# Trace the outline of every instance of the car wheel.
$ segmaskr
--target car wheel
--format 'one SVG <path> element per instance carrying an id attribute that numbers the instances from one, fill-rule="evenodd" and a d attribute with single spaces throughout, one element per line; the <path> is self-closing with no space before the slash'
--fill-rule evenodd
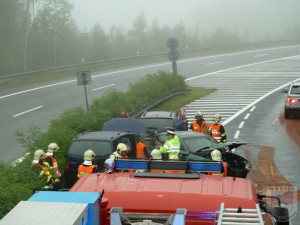
<path id="1" fill-rule="evenodd" d="M 290 117 L 290 113 L 286 108 L 284 112 L 284 117 L 285 119 L 289 119 Z"/>

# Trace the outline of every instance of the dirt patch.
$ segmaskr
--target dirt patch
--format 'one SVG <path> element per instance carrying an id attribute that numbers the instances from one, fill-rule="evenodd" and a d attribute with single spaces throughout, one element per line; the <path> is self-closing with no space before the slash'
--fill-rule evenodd
<path id="1" fill-rule="evenodd" d="M 258 194 L 266 194 L 266 187 L 271 186 L 278 186 L 276 187 L 282 186 L 293 187 L 293 185 L 289 183 L 279 171 L 276 166 L 273 160 L 274 153 L 275 149 L 271 147 L 267 146 L 260 146 L 260 152 L 259 152 L 257 160 L 253 160 L 251 156 L 251 152 L 249 150 L 245 150 L 246 156 L 249 161 L 254 165 L 252 170 L 248 173 L 254 181 L 258 186 L 257 186 L 256 190 Z M 296 191 L 297 197 L 294 201 L 300 200 L 300 191 Z M 282 196 L 277 196 L 279 197 L 283 197 L 284 193 Z"/>

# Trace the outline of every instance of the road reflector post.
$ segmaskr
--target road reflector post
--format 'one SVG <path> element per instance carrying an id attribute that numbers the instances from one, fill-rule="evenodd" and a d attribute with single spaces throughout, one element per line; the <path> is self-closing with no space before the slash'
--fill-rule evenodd
<path id="1" fill-rule="evenodd" d="M 176 38 L 172 37 L 167 40 L 167 46 L 170 50 L 167 56 L 170 61 L 172 61 L 172 68 L 173 74 L 177 74 L 177 65 L 176 61 L 179 59 L 180 55 L 179 51 L 176 50 L 179 44 L 178 40 Z"/>

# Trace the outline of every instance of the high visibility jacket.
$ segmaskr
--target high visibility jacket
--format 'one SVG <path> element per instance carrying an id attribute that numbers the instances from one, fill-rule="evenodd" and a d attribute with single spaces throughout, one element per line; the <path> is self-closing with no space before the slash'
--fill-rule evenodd
<path id="1" fill-rule="evenodd" d="M 221 176 L 228 176 L 228 168 L 226 163 L 225 162 L 221 163 L 223 164 L 223 170 L 225 171 L 219 172 L 209 172 L 208 175 Z"/>
<path id="2" fill-rule="evenodd" d="M 169 159 L 171 155 L 175 155 L 179 156 L 180 148 L 180 143 L 179 138 L 173 138 L 168 140 L 167 140 L 164 145 L 160 148 L 160 152 L 163 153 L 168 153 L 168 157 Z"/>
<path id="3" fill-rule="evenodd" d="M 194 132 L 199 132 L 205 134 L 211 135 L 211 128 L 209 123 L 204 121 L 200 122 L 202 123 L 200 124 L 196 121 L 192 123 L 191 126 Z"/>
<path id="4" fill-rule="evenodd" d="M 212 124 L 210 125 L 211 127 L 212 133 L 212 137 L 218 141 L 218 142 L 222 142 L 223 143 L 227 142 L 225 130 L 222 124 Z"/>
<path id="5" fill-rule="evenodd" d="M 43 176 L 47 176 L 47 181 L 46 179 L 47 184 L 42 187 L 43 190 L 48 190 L 53 188 L 53 186 L 51 184 L 51 180 L 52 176 L 49 170 L 49 166 L 45 165 L 49 163 L 46 163 L 44 161 L 43 165 L 39 163 L 33 163 L 31 164 L 31 168 L 33 168 L 35 166 L 39 166 L 41 169 L 39 176 L 41 177 Z"/>
<path id="6" fill-rule="evenodd" d="M 138 160 L 139 159 L 148 159 L 150 154 L 148 151 L 148 154 L 144 152 L 147 151 L 147 145 L 146 145 L 140 141 L 140 143 L 139 141 L 136 147 L 136 152 Z"/>
<path id="7" fill-rule="evenodd" d="M 78 169 L 78 178 L 80 178 L 85 175 L 88 174 L 94 173 L 92 172 L 95 171 L 96 165 L 89 165 L 89 166 L 81 164 Z"/>
<path id="8" fill-rule="evenodd" d="M 57 177 L 61 177 L 61 174 L 59 170 L 57 160 L 51 155 L 47 155 L 47 153 L 44 159 L 47 161 L 48 161 L 47 158 L 51 159 L 49 158 L 51 158 L 52 165 L 50 165 L 55 172 L 56 176 Z"/>

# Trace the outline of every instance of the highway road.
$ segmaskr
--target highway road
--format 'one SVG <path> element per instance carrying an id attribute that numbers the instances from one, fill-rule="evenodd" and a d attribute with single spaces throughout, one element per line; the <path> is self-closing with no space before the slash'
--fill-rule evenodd
<path id="1" fill-rule="evenodd" d="M 26 131 L 31 125 L 35 125 L 44 130 L 47 128 L 50 119 L 56 118 L 65 110 L 73 107 L 80 106 L 85 107 L 83 88 L 78 86 L 74 74 L 74 79 L 64 79 L 36 84 L 5 90 L 0 92 L 1 115 L 0 118 L 1 127 L 0 134 L 1 141 L 0 160 L 5 163 L 22 155 L 25 150 L 21 148 L 15 139 L 15 134 L 16 130 Z M 288 47 L 284 47 L 219 55 L 182 60 L 178 62 L 178 72 L 186 77 L 189 84 L 195 85 L 199 77 L 210 77 L 211 75 L 225 73 L 233 68 L 240 69 L 252 65 L 258 65 L 263 62 L 275 62 L 280 59 L 300 55 L 300 46 L 292 46 Z M 92 74 L 93 84 L 87 87 L 89 99 L 89 103 L 94 98 L 98 98 L 109 88 L 115 88 L 119 90 L 126 90 L 130 82 L 133 82 L 149 73 L 153 73 L 159 70 L 170 70 L 171 66 L 170 62 L 162 62 L 164 63 L 153 64 L 108 71 Z M 235 79 L 233 74 L 230 79 L 234 78 L 238 85 L 238 79 L 243 84 L 243 80 L 239 78 Z M 221 83 L 217 79 L 213 83 Z M 229 84 L 232 81 L 228 80 Z"/>
<path id="2" fill-rule="evenodd" d="M 300 78 L 300 56 L 296 56 L 279 60 L 251 65 L 219 72 L 206 76 L 193 79 L 193 86 L 215 87 L 217 90 L 209 95 L 193 102 L 184 107 L 186 110 L 191 121 L 196 111 L 200 110 L 204 113 L 206 120 L 211 120 L 214 113 L 221 113 L 223 116 L 223 121 L 229 141 L 245 142 L 250 143 L 237 149 L 236 153 L 245 157 L 251 162 L 253 167 L 249 177 L 255 183 L 257 192 L 261 194 L 274 195 L 279 195 L 282 201 L 289 209 L 292 220 L 292 224 L 296 225 L 300 224 L 300 213 L 298 213 L 300 206 L 300 193 L 299 189 L 300 185 L 300 117 L 295 117 L 291 119 L 284 119 L 283 108 L 286 95 L 281 93 L 281 89 L 288 83 L 292 81 Z"/>

